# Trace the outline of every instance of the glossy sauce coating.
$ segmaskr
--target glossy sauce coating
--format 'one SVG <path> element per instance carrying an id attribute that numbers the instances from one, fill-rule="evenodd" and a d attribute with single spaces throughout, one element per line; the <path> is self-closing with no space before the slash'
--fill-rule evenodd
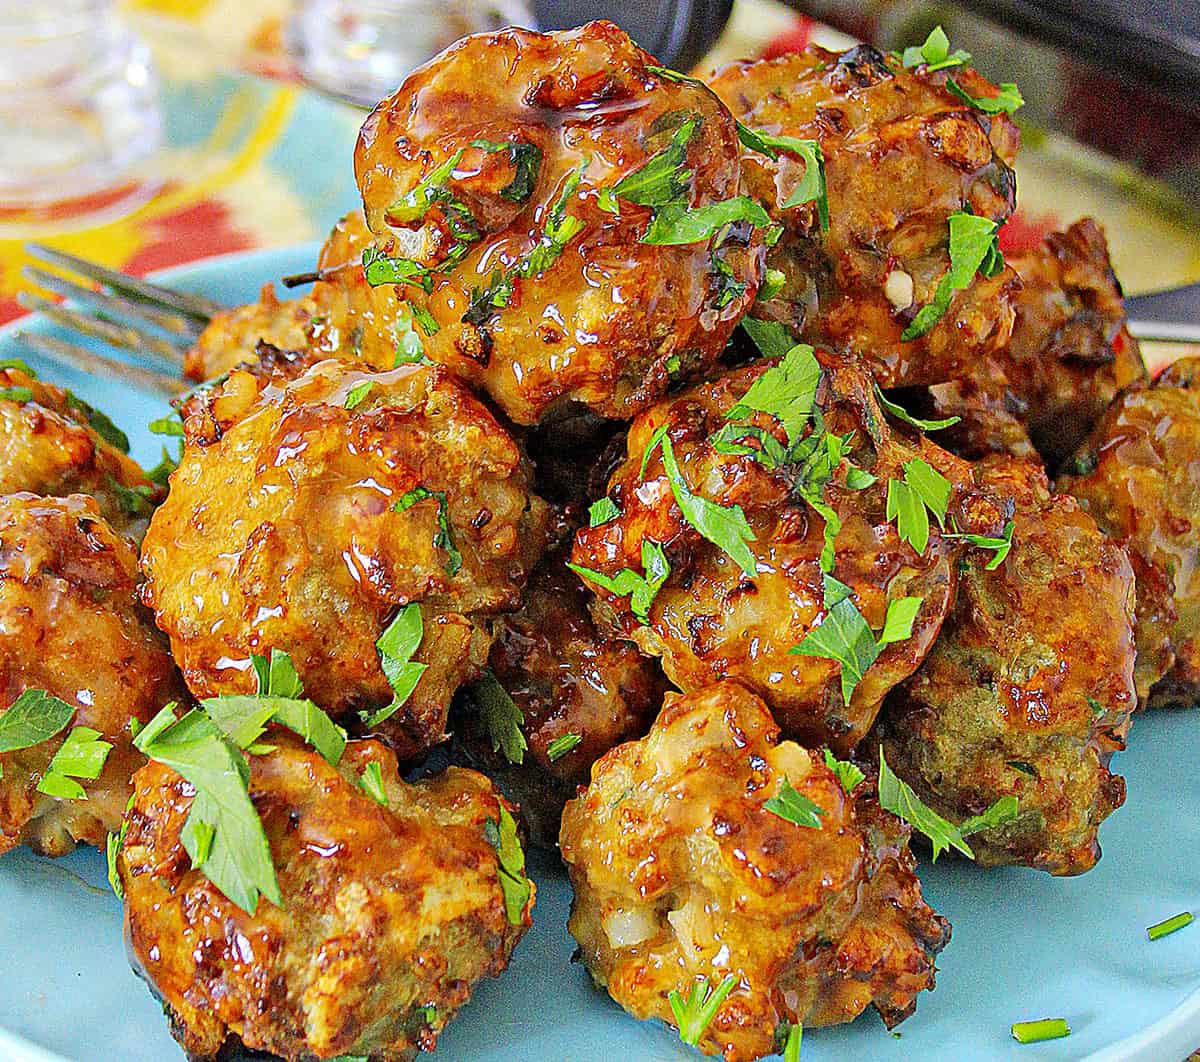
<path id="1" fill-rule="evenodd" d="M 922 338 L 904 342 L 899 337 L 949 268 L 948 216 L 966 210 L 1003 224 L 1015 206 L 1015 180 L 1011 167 L 1018 145 L 1017 129 L 1006 115 L 986 116 L 945 89 L 949 75 L 977 96 L 992 91 L 986 81 L 969 67 L 945 71 L 908 70 L 866 45 L 842 53 L 817 48 L 772 59 L 736 62 L 714 73 L 707 81 L 740 121 L 760 132 L 818 141 L 823 155 L 829 206 L 829 232 L 821 233 L 815 203 L 785 207 L 805 173 L 805 162 L 794 153 L 781 152 L 777 161 L 744 147 L 741 154 L 745 191 L 763 202 L 786 232 L 768 255 L 768 266 L 783 271 L 785 284 L 778 297 L 756 306 L 753 314 L 780 320 L 809 341 L 849 349 L 865 359 L 883 387 L 929 384 L 954 378 L 982 355 L 1007 343 L 1014 319 L 1009 301 L 1018 283 L 1009 269 L 988 280 L 977 276 L 969 288 L 955 295 L 941 322 Z"/>
<path id="2" fill-rule="evenodd" d="M 1013 545 L 1006 559 L 992 572 L 984 567 L 994 554 L 972 550 L 966 557 L 956 604 L 929 656 L 915 676 L 890 696 L 881 726 L 888 763 L 933 809 L 955 823 L 984 811 L 1001 796 L 1017 797 L 1019 817 L 1010 823 L 967 838 L 981 865 L 1021 864 L 1062 875 L 1083 873 L 1101 856 L 1096 832 L 1101 822 L 1125 801 L 1125 781 L 1108 770 L 1111 754 L 1123 748 L 1135 706 L 1133 614 L 1135 575 L 1123 548 L 1106 537 L 1072 497 L 1050 494 L 1044 472 L 1034 463 L 997 458 L 985 463 L 984 479 L 1015 499 Z"/>
<path id="3" fill-rule="evenodd" d="M 510 924 L 498 875 L 498 854 L 485 833 L 485 823 L 499 819 L 500 799 L 482 775 L 457 768 L 409 786 L 400 780 L 393 754 L 375 741 L 351 741 L 336 768 L 288 733 L 270 732 L 274 753 L 250 756 L 250 795 L 264 823 L 284 906 L 260 898 L 254 916 L 228 901 L 192 863 L 179 837 L 193 799 L 191 786 L 168 768 L 153 762 L 139 772 L 118 871 L 125 890 L 125 929 L 132 956 L 168 1011 L 174 1034 L 192 1059 L 212 1059 L 239 1043 L 296 1062 L 346 1055 L 398 1062 L 434 1048 L 438 1034 L 484 976 L 499 976 L 531 921 L 532 891 L 518 925 Z M 357 783 L 369 762 L 379 763 L 388 805 L 379 805 Z"/>
<path id="4" fill-rule="evenodd" d="M 703 976 L 714 986 L 732 973 L 736 984 L 699 1040 L 699 1050 L 737 1062 L 775 1055 L 777 1024 L 801 1021 L 808 1027 L 851 1021 L 873 1004 L 890 1028 L 913 1012 L 919 991 L 934 987 L 934 958 L 949 939 L 949 924 L 924 903 L 908 844 L 909 826 L 879 809 L 870 777 L 848 796 L 819 753 L 779 739 L 779 731 L 762 701 L 733 681 L 687 695 L 671 695 L 647 738 L 619 746 L 594 765 L 591 784 L 564 812 L 561 845 L 575 892 L 569 928 L 595 981 L 632 1015 L 674 1023 L 667 995 L 675 989 L 685 996 Z M 763 804 L 778 794 L 785 780 L 821 810 L 819 829 L 797 825 L 768 811 Z"/>
<path id="5" fill-rule="evenodd" d="M 524 578 L 543 548 L 546 507 L 529 489 L 530 472 L 518 446 L 479 402 L 437 367 L 411 365 L 383 373 L 326 360 L 295 379 L 236 371 L 185 422 L 185 449 L 168 498 L 151 523 L 141 558 L 147 581 L 144 591 L 195 695 L 254 691 L 250 656 L 278 649 L 289 652 L 310 696 L 336 715 L 381 708 L 393 699 L 374 644 L 403 605 L 420 601 L 425 633 L 415 660 L 430 665 L 410 699 L 382 731 L 404 757 L 415 755 L 442 737 L 450 699 L 458 685 L 479 676 L 491 640 L 486 617 L 518 607 Z M 442 544 L 440 491 L 462 564 L 451 576 L 452 556 Z M 401 512 L 393 508 L 419 486 L 431 493 Z"/>
<path id="6" fill-rule="evenodd" d="M 923 556 L 902 540 L 884 511 L 889 478 L 903 478 L 903 464 L 919 456 L 952 482 L 950 510 L 961 527 L 1000 526 L 995 504 L 976 495 L 970 467 L 927 441 L 913 442 L 890 429 L 874 397 L 869 375 L 854 360 L 818 352 L 824 370 L 816 401 L 831 434 L 853 434 L 849 458 L 877 479 L 864 490 L 849 490 L 841 472 L 825 488 L 825 498 L 841 519 L 833 576 L 853 589 L 856 605 L 874 631 L 882 629 L 889 601 L 909 595 L 923 598 L 910 638 L 885 647 L 845 706 L 838 662 L 790 652 L 826 618 L 821 556 L 825 522 L 795 489 L 792 465 L 770 470 L 754 457 L 718 453 L 710 439 L 750 386 L 773 362 L 768 359 L 731 372 L 652 407 L 630 426 L 626 458 L 610 479 L 608 495 L 622 511 L 613 521 L 578 531 L 572 561 L 610 576 L 625 568 L 642 572 L 641 549 L 644 538 L 663 545 L 672 570 L 649 611 L 649 626 L 639 625 L 628 602 L 597 587 L 597 615 L 605 632 L 634 639 L 646 653 L 661 656 L 667 676 L 683 690 L 694 690 L 726 677 L 739 678 L 766 700 L 786 735 L 847 750 L 871 727 L 886 691 L 913 672 L 930 649 L 953 598 L 958 542 L 942 537 L 935 522 Z M 680 470 L 692 490 L 721 505 L 740 505 L 756 538 L 747 544 L 757 567 L 753 578 L 683 519 L 658 450 L 641 473 L 643 454 L 654 431 L 666 423 Z M 787 442 L 781 426 L 772 417 L 754 413 L 752 422 Z"/>
<path id="7" fill-rule="evenodd" d="M 685 148 L 689 178 L 679 200 L 692 209 L 731 199 L 739 192 L 738 144 L 733 119 L 705 88 L 668 79 L 650 69 L 655 61 L 611 23 L 594 22 L 575 30 L 544 35 L 516 29 L 466 38 L 415 72 L 366 119 L 356 151 L 355 166 L 369 227 L 380 251 L 433 269 L 429 293 L 410 283 L 393 294 L 429 310 L 440 329 L 426 343 L 428 355 L 488 394 L 518 424 L 533 424 L 564 401 L 581 402 L 607 418 L 629 418 L 666 390 L 669 376 L 690 375 L 713 364 L 761 282 L 764 256 L 761 233 L 740 222 L 719 239 L 669 247 L 642 243 L 652 214 L 649 207 L 620 200 L 615 214 L 603 207 L 600 193 L 643 166 L 688 120 L 699 122 Z M 545 267 L 517 277 L 508 302 L 479 317 L 471 313 L 471 289 L 485 289 L 495 276 L 513 270 L 544 238 L 561 198 L 565 214 L 583 223 Z M 401 209 L 404 196 L 456 158 L 442 188 L 448 194 L 421 212 Z M 512 186 L 520 177 L 509 150 L 487 150 L 476 143 L 520 146 L 540 159 L 528 197 Z M 580 182 L 572 193 L 567 182 L 575 172 Z"/>
<path id="8" fill-rule="evenodd" d="M 55 497 L 86 493 L 95 499 L 101 515 L 115 530 L 135 540 L 141 537 L 150 514 L 163 495 L 162 488 L 148 480 L 141 469 L 126 454 L 102 438 L 89 422 L 90 409 L 70 392 L 41 381 L 14 367 L 0 368 L 0 494 L 26 492 Z"/>
<path id="9" fill-rule="evenodd" d="M 0 753 L 0 852 L 23 842 L 45 856 L 72 852 L 77 842 L 104 847 L 108 833 L 118 827 L 130 792 L 130 775 L 146 761 L 130 744 L 129 721 L 147 722 L 164 703 L 180 695 L 181 686 L 164 639 L 137 598 L 137 558 L 129 542 L 109 528 L 94 500 L 80 495 L 52 499 L 21 492 L 0 497 L 0 705 L 5 711 L 25 689 L 42 689 L 78 709 L 66 730 L 34 747 Z M 97 780 L 79 780 L 87 796 L 79 801 L 47 796 L 35 788 L 73 726 L 91 727 L 113 746 Z"/>
<path id="10" fill-rule="evenodd" d="M 1196 532 L 1200 519 L 1200 359 L 1189 357 L 1170 366 L 1152 386 L 1135 385 L 1117 397 L 1060 477 L 1059 488 L 1076 496 L 1104 531 L 1127 546 L 1138 572 L 1138 686 L 1142 698 L 1152 704 L 1193 705 L 1200 690 L 1200 543 Z"/>

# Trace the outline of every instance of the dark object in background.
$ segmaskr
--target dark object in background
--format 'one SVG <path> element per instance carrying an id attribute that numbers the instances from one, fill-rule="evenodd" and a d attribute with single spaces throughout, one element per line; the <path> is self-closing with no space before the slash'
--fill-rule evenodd
<path id="1" fill-rule="evenodd" d="M 534 9 L 538 28 L 544 31 L 574 27 L 600 17 L 619 24 L 641 47 L 655 55 L 663 64 L 686 70 L 695 64 L 715 45 L 729 18 L 734 0 L 596 0 L 535 0 Z"/>

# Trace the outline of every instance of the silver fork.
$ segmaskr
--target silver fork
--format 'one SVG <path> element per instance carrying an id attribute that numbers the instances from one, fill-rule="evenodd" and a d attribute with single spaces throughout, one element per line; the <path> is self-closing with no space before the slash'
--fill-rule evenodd
<path id="1" fill-rule="evenodd" d="M 97 375 L 116 375 L 139 389 L 174 397 L 189 387 L 181 376 L 184 354 L 215 315 L 230 308 L 209 298 L 163 287 L 37 243 L 29 243 L 25 249 L 32 258 L 78 275 L 80 281 L 35 267 L 25 267 L 24 275 L 42 288 L 70 300 L 70 304 L 59 303 L 33 293 L 19 293 L 20 304 L 73 331 L 113 348 L 132 351 L 156 363 L 152 369 L 57 337 L 21 330 L 14 336 L 20 343 L 55 363 Z M 1178 345 L 1200 345 L 1200 284 L 1126 299 L 1130 331 L 1140 340 Z M 280 278 L 285 287 L 292 288 L 321 279 L 316 271 Z"/>

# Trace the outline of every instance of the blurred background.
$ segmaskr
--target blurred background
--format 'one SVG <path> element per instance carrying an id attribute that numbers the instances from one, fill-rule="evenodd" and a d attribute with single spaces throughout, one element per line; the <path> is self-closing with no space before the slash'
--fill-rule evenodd
<path id="1" fill-rule="evenodd" d="M 406 72 L 464 33 L 515 23 L 553 29 L 604 16 L 617 21 L 665 63 L 685 69 L 706 69 L 737 58 L 779 54 L 814 42 L 841 48 L 863 39 L 887 51 L 918 42 L 938 23 L 991 79 L 1017 82 L 1028 104 L 1017 115 L 1025 145 L 1018 163 L 1019 211 L 1002 232 L 1007 250 L 1035 244 L 1044 233 L 1088 213 L 1104 223 L 1127 292 L 1146 292 L 1200 281 L 1200 10 L 1181 0 L 1108 0 L 1081 5 L 1058 0 L 970 0 L 965 4 L 903 0 L 496 0 L 61 0 L 42 14 L 12 0 L 0 0 L 0 315 L 0 323 L 17 316 L 23 241 L 32 238 L 138 273 L 225 253 L 316 240 L 357 200 L 350 160 L 354 139 L 366 107 L 395 86 Z"/>

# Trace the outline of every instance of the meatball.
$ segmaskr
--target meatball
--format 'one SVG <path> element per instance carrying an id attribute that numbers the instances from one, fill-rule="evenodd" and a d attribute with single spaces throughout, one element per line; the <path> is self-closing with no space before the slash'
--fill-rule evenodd
<path id="1" fill-rule="evenodd" d="M 1072 497 L 1051 494 L 1041 466 L 1000 459 L 989 463 L 984 482 L 1000 481 L 1014 502 L 1011 552 L 991 571 L 984 560 L 995 554 L 971 554 L 965 563 L 954 608 L 927 660 L 913 678 L 890 696 L 881 726 L 887 763 L 936 811 L 954 822 L 982 813 L 1000 797 L 1016 797 L 1019 809 L 1016 819 L 972 835 L 969 841 L 981 865 L 1022 864 L 1060 875 L 1084 873 L 1100 858 L 1097 828 L 1125 799 L 1124 781 L 1108 771 L 1112 752 L 1122 749 L 1136 703 L 1134 680 L 1134 573 L 1123 548 L 1106 537 Z"/>
<path id="2" fill-rule="evenodd" d="M 384 709 L 394 697 L 375 645 L 401 607 L 418 602 L 423 633 L 414 660 L 427 666 L 413 693 L 381 731 L 402 756 L 413 756 L 442 738 L 450 700 L 457 686 L 480 675 L 490 647 L 489 617 L 519 607 L 521 586 L 543 549 L 547 506 L 529 490 L 530 473 L 519 447 L 489 412 L 438 366 L 408 365 L 383 373 L 327 359 L 296 378 L 236 370 L 185 421 L 185 447 L 169 496 L 150 524 L 141 559 L 147 581 L 142 595 L 170 640 L 189 687 L 197 697 L 255 689 L 250 656 L 278 649 L 289 653 L 311 697 L 336 715 Z"/>
<path id="3" fill-rule="evenodd" d="M 555 551 L 532 574 L 521 611 L 498 618 L 489 664 L 495 677 L 522 714 L 521 732 L 527 744 L 520 764 L 513 764 L 497 749 L 488 724 L 487 704 L 463 712 L 456 731 L 471 756 L 519 802 L 536 844 L 555 847 L 563 804 L 587 781 L 591 764 L 617 743 L 644 735 L 661 704 L 665 685 L 658 663 L 642 656 L 631 642 L 601 637 L 587 610 L 589 595 L 565 564 L 565 552 Z M 473 699 L 484 700 L 487 691 L 481 691 Z"/>
<path id="4" fill-rule="evenodd" d="M 1006 455 L 1023 460 L 1038 460 L 1039 456 L 1028 433 L 1025 422 L 1029 407 L 1008 385 L 1007 379 L 997 367 L 991 366 L 988 371 L 963 379 L 935 385 L 924 395 L 918 395 L 915 403 L 907 402 L 903 404 L 934 420 L 957 418 L 957 422 L 938 431 L 936 438 L 938 443 L 956 455 L 975 461 L 994 455 Z"/>
<path id="5" fill-rule="evenodd" d="M 425 353 L 489 395 L 515 423 L 532 424 L 563 403 L 580 402 L 606 418 L 628 419 L 665 391 L 670 378 L 696 374 L 713 365 L 762 282 L 766 217 L 758 205 L 739 199 L 739 148 L 734 120 L 707 88 L 656 69 L 653 59 L 611 23 L 594 22 L 573 31 L 545 34 L 516 29 L 465 38 L 415 72 L 369 116 L 360 134 L 354 160 L 368 224 L 376 239 L 367 279 L 397 286 L 392 297 L 429 316 Z"/>
<path id="6" fill-rule="evenodd" d="M 1153 705 L 1193 706 L 1200 694 L 1200 544 L 1195 529 L 1200 516 L 1200 358 L 1188 358 L 1169 367 L 1152 386 L 1136 383 L 1116 398 L 1058 480 L 1058 488 L 1075 496 L 1104 531 L 1127 546 L 1138 577 L 1137 634 L 1139 695 Z"/>
<path id="7" fill-rule="evenodd" d="M 112 746 L 96 779 L 77 778 L 84 795 L 77 799 L 38 790 L 54 757 L 72 731 L 68 728 L 31 747 L 0 753 L 0 853 L 22 842 L 44 855 L 64 855 L 80 843 L 104 847 L 108 833 L 118 827 L 130 792 L 130 776 L 145 760 L 130 744 L 130 720 L 144 723 L 179 690 L 178 677 L 163 638 L 137 599 L 137 559 L 130 544 L 105 522 L 94 499 L 79 495 L 52 499 L 19 492 L 0 497 L 0 703 L 6 712 L 25 691 L 42 690 L 75 709 L 71 726 L 89 728 Z"/>
<path id="8" fill-rule="evenodd" d="M 1017 129 L 1006 115 L 987 116 L 946 89 L 948 77 L 975 95 L 991 95 L 992 87 L 967 67 L 930 72 L 923 66 L 909 70 L 866 45 L 843 53 L 817 48 L 773 59 L 737 62 L 713 74 L 708 83 L 742 123 L 765 134 L 817 141 L 822 154 L 828 202 L 827 232 L 815 199 L 789 206 L 807 172 L 807 163 L 793 151 L 781 150 L 775 160 L 748 146 L 742 152 L 743 183 L 748 194 L 762 201 L 785 233 L 769 253 L 767 266 L 783 273 L 783 287 L 776 296 L 755 306 L 754 314 L 783 321 L 802 337 L 859 353 L 885 387 L 938 383 L 958 376 L 980 358 L 1007 343 L 1013 323 L 1012 296 L 1019 284 L 1011 269 L 1003 269 L 955 294 L 940 322 L 922 336 L 906 341 L 901 336 L 949 270 L 949 218 L 964 210 L 1002 225 L 1015 208 L 1015 179 L 1010 167 L 1017 149 Z"/>
<path id="9" fill-rule="evenodd" d="M 700 1050 L 736 1062 L 773 1055 L 781 1022 L 817 1026 L 848 1022 L 873 1004 L 890 1028 L 913 1012 L 919 991 L 934 988 L 934 958 L 949 939 L 949 924 L 925 904 L 908 847 L 909 826 L 879 808 L 873 783 L 863 780 L 848 794 L 817 752 L 783 741 L 763 702 L 732 680 L 689 695 L 671 695 L 647 737 L 612 750 L 593 767 L 591 784 L 564 812 L 561 843 L 575 895 L 568 925 L 592 978 L 633 1016 L 673 1022 L 669 994 L 685 995 L 702 978 L 714 985 L 732 977 L 732 990 L 699 1039 Z M 772 814 L 772 802 L 789 788 L 813 806 L 811 825 Z"/>
<path id="10" fill-rule="evenodd" d="M 956 560 L 963 546 L 932 522 L 926 542 L 902 541 L 887 498 L 920 465 L 946 489 L 944 518 L 968 530 L 1003 528 L 998 509 L 977 496 L 969 466 L 929 442 L 892 432 L 876 402 L 870 376 L 854 359 L 819 352 L 811 368 L 821 370 L 812 397 L 816 413 L 797 434 L 792 455 L 769 456 L 789 442 L 780 420 L 761 412 L 750 412 L 743 427 L 733 427 L 755 381 L 779 381 L 785 365 L 772 358 L 738 369 L 656 405 L 631 424 L 626 458 L 609 480 L 607 520 L 578 532 L 571 560 L 598 595 L 596 612 L 604 633 L 631 638 L 648 654 L 661 656 L 668 678 L 686 692 L 726 677 L 739 678 L 766 700 L 786 735 L 848 751 L 871 726 L 886 692 L 913 672 L 929 650 L 953 599 Z M 640 602 L 614 581 L 624 569 L 635 575 L 661 546 L 657 591 L 639 623 Z M 848 665 L 831 655 L 802 655 L 794 650 L 827 621 L 848 637 Z M 909 633 L 886 645 L 876 640 L 891 607 L 902 599 L 920 601 Z M 743 520 L 740 561 L 696 527 L 713 519 L 734 528 Z M 854 604 L 838 607 L 829 590 L 848 586 Z M 672 454 L 673 474 L 665 463 L 665 446 L 652 445 L 664 429 Z M 679 498 L 701 496 L 685 518 Z M 829 560 L 827 530 L 835 550 L 828 574 L 822 565 Z"/>
<path id="11" fill-rule="evenodd" d="M 286 732 L 270 732 L 270 753 L 250 756 L 249 793 L 264 823 L 283 905 L 260 900 L 253 916 L 227 899 L 192 863 L 180 838 L 195 792 L 177 773 L 154 761 L 138 772 L 117 868 L 125 895 L 125 923 L 132 959 L 165 1006 L 176 1037 L 192 1059 L 215 1059 L 239 1044 L 296 1062 L 346 1055 L 396 1062 L 433 1049 L 438 1035 L 483 976 L 498 976 L 530 923 L 534 886 L 529 882 L 523 903 L 509 909 L 501 883 L 497 831 L 511 811 L 483 776 L 457 767 L 409 786 L 400 780 L 394 755 L 375 741 L 351 741 L 336 768 Z M 358 781 L 371 763 L 378 764 L 386 805 L 366 793 Z"/>
<path id="12" fill-rule="evenodd" d="M 68 391 L 38 380 L 22 366 L 7 362 L 0 369 L 0 494 L 27 492 L 61 498 L 74 493 L 92 495 L 104 519 L 117 531 L 136 540 L 144 532 L 149 515 L 164 494 L 161 487 L 148 479 L 138 465 L 127 456 L 128 441 L 109 419 Z"/>

